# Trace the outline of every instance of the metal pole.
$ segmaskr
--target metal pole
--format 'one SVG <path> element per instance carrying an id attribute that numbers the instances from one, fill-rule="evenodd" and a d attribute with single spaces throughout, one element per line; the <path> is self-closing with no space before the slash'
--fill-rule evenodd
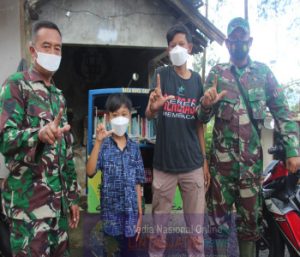
<path id="1" fill-rule="evenodd" d="M 248 0 L 244 0 L 244 16 L 247 21 L 248 19 Z"/>

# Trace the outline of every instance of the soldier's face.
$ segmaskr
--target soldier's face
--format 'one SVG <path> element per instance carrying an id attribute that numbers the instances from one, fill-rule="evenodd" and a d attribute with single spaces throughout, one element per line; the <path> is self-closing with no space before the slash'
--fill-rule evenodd
<path id="1" fill-rule="evenodd" d="M 61 56 L 62 52 L 62 39 L 58 31 L 54 29 L 42 28 L 37 32 L 37 34 L 35 38 L 34 38 L 31 46 L 30 47 L 30 51 L 33 62 L 34 61 L 35 65 L 39 66 L 39 69 L 44 69 L 36 63 L 37 53 L 38 52 L 39 52 L 56 55 Z"/>
<path id="2" fill-rule="evenodd" d="M 228 40 L 231 41 L 249 41 L 251 38 L 249 34 L 250 33 L 245 32 L 242 28 L 239 27 L 237 28 L 228 36 Z"/>
<path id="3" fill-rule="evenodd" d="M 226 41 L 226 45 L 232 60 L 235 61 L 242 61 L 248 58 L 249 50 L 252 44 L 252 40 L 254 40 L 250 37 L 249 33 L 245 32 L 242 28 L 237 28 L 229 35 L 227 40 Z"/>

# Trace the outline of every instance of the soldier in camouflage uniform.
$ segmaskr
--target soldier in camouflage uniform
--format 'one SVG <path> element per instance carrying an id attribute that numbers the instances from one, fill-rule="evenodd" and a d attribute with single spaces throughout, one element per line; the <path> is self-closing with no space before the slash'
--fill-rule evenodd
<path id="1" fill-rule="evenodd" d="M 69 256 L 68 241 L 68 227 L 75 228 L 79 222 L 78 190 L 72 150 L 72 136 L 69 131 L 71 126 L 67 125 L 65 100 L 61 91 L 54 86 L 52 79 L 54 72 L 58 69 L 61 57 L 62 40 L 60 31 L 55 24 L 45 21 L 40 21 L 34 25 L 32 33 L 32 42 L 30 49 L 32 60 L 32 66 L 28 71 L 14 74 L 8 78 L 1 88 L 0 95 L 0 149 L 5 157 L 5 161 L 10 173 L 4 185 L 2 199 L 4 210 L 10 221 L 11 243 L 13 256 L 32 256 L 36 257 L 47 256 Z M 66 218 L 68 210 L 70 211 L 70 221 Z"/>
<path id="2" fill-rule="evenodd" d="M 212 178 L 207 200 L 211 231 L 215 232 L 214 237 L 224 240 L 214 240 L 217 244 L 217 256 L 227 256 L 227 238 L 230 232 L 231 211 L 234 203 L 237 214 L 236 218 L 237 232 L 241 257 L 255 257 L 255 242 L 260 236 L 260 225 L 262 206 L 262 201 L 260 193 L 260 179 L 262 171 L 263 158 L 260 140 L 260 131 L 268 107 L 276 122 L 276 128 L 281 135 L 285 145 L 287 160 L 287 168 L 294 173 L 299 167 L 299 132 L 297 124 L 291 121 L 292 116 L 288 109 L 286 100 L 284 96 L 282 87 L 279 85 L 271 71 L 266 65 L 251 60 L 248 55 L 252 40 L 248 22 L 241 18 L 235 18 L 228 25 L 226 45 L 230 54 L 230 63 L 219 64 L 212 68 L 207 78 L 204 95 L 200 102 L 200 107 L 198 111 L 198 118 L 204 122 L 208 122 L 214 114 L 215 118 L 210 167 Z M 248 106 L 246 105 L 238 84 L 239 79 L 240 86 L 244 93 Z"/>

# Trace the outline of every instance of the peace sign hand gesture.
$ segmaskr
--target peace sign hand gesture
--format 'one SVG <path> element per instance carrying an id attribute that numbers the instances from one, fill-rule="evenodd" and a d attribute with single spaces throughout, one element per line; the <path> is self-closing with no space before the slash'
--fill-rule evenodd
<path id="1" fill-rule="evenodd" d="M 150 110 L 153 112 L 157 112 L 164 104 L 166 101 L 176 98 L 172 95 L 168 96 L 163 96 L 161 90 L 160 76 L 161 75 L 157 74 L 157 78 L 156 87 L 154 91 L 150 93 Z"/>
<path id="2" fill-rule="evenodd" d="M 70 126 L 69 124 L 65 124 L 63 127 L 59 127 L 63 113 L 63 109 L 61 108 L 58 114 L 53 121 L 49 123 L 40 129 L 38 135 L 39 140 L 44 143 L 53 144 L 56 142 L 54 141 L 59 141 L 63 135 L 63 133 L 69 131 L 71 127 Z"/>
<path id="3" fill-rule="evenodd" d="M 102 143 L 103 140 L 107 137 L 111 136 L 113 132 L 113 130 L 107 131 L 106 128 L 106 114 L 104 114 L 103 119 L 103 123 L 98 124 L 96 130 L 96 141 L 99 141 L 97 142 Z"/>
<path id="4" fill-rule="evenodd" d="M 208 108 L 210 107 L 222 99 L 227 93 L 227 91 L 226 90 L 222 90 L 219 94 L 217 91 L 217 75 L 215 75 L 212 87 L 205 91 L 201 104 L 203 104 L 201 105 Z"/>

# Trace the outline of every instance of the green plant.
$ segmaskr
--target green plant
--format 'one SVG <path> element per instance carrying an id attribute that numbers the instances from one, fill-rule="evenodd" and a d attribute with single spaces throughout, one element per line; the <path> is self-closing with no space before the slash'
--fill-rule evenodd
<path id="1" fill-rule="evenodd" d="M 204 135 L 206 147 L 206 155 L 208 156 L 208 160 L 210 158 L 210 154 L 212 141 L 212 136 L 214 124 L 214 119 L 211 119 L 209 123 L 206 124 L 205 133 Z"/>

